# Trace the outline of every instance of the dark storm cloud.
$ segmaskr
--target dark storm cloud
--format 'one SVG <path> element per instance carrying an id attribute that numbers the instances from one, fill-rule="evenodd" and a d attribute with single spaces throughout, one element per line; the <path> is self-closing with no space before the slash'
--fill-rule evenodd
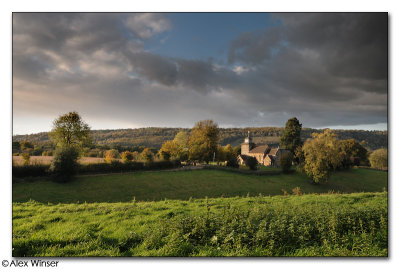
<path id="1" fill-rule="evenodd" d="M 84 111 L 88 114 L 134 122 L 142 125 L 185 126 L 192 125 L 194 121 L 209 117 L 219 121 L 222 126 L 281 125 L 290 117 L 296 116 L 307 126 L 347 125 L 387 122 L 387 14 L 374 13 L 368 14 L 351 13 L 337 14 L 275 14 L 273 19 L 279 22 L 267 29 L 239 34 L 230 44 L 225 62 L 209 60 L 192 60 L 156 54 L 146 50 L 145 42 L 154 36 L 172 29 L 172 23 L 162 14 L 123 14 L 15 13 L 13 17 L 13 53 L 14 109 L 18 114 L 29 113 L 36 110 L 51 113 L 61 108 Z M 53 99 L 61 100 L 60 105 L 51 105 Z"/>

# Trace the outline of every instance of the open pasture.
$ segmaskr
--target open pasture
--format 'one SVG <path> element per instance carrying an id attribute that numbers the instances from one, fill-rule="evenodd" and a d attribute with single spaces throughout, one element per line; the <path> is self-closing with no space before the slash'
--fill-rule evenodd
<path id="1" fill-rule="evenodd" d="M 324 182 L 318 185 L 310 184 L 310 179 L 303 174 L 297 173 L 261 176 L 242 174 L 232 172 L 206 169 L 187 171 L 165 171 L 121 173 L 102 175 L 90 175 L 80 176 L 67 184 L 56 183 L 46 180 L 30 182 L 13 183 L 13 202 L 25 202 L 31 199 L 45 203 L 64 203 L 89 202 L 128 202 L 134 198 L 139 201 L 156 201 L 168 199 L 186 200 L 190 198 L 203 198 L 207 196 L 209 198 L 243 196 L 271 195 L 282 195 L 284 189 L 290 194 L 294 188 L 299 187 L 303 193 L 319 193 L 338 192 L 342 193 L 365 192 L 379 192 L 387 188 L 387 172 L 357 168 L 335 173 L 328 182 Z"/>

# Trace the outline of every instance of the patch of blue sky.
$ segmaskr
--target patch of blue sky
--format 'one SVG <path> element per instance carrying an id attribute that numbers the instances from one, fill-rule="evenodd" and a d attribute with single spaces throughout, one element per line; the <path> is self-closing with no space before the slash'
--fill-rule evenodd
<path id="1" fill-rule="evenodd" d="M 205 60 L 212 59 L 221 64 L 226 63 L 227 54 L 231 41 L 235 39 L 243 32 L 262 30 L 272 26 L 276 25 L 277 21 L 271 20 L 270 14 L 266 13 L 167 13 L 166 15 L 171 21 L 173 25 L 171 30 L 155 36 L 145 42 L 144 46 L 146 50 L 151 52 L 169 57 L 196 60 Z"/>

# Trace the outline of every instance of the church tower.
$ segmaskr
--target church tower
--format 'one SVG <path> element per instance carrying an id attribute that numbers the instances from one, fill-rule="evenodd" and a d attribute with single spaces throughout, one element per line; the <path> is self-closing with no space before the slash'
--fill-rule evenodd
<path id="1" fill-rule="evenodd" d="M 241 154 L 246 155 L 248 155 L 249 151 L 254 147 L 254 145 L 250 136 L 250 131 L 248 131 L 248 136 L 244 139 L 244 143 L 241 144 Z"/>

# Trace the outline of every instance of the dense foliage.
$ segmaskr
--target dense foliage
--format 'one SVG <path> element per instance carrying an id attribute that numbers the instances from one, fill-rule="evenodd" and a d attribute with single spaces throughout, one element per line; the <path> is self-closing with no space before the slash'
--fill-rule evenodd
<path id="1" fill-rule="evenodd" d="M 66 182 L 70 181 L 77 172 L 79 165 L 77 161 L 79 156 L 79 153 L 76 147 L 68 146 L 59 146 L 56 151 L 52 162 L 49 170 L 52 176 L 54 181 L 61 182 Z"/>
<path id="2" fill-rule="evenodd" d="M 148 128 L 128 129 L 106 130 L 95 130 L 90 132 L 95 147 L 101 151 L 113 148 L 117 149 L 121 152 L 126 150 L 140 152 L 146 147 L 160 149 L 162 144 L 168 140 L 173 140 L 176 135 L 181 131 L 189 133 L 191 129 L 175 128 L 162 128 L 150 127 Z M 225 145 L 230 144 L 234 147 L 240 144 L 250 131 L 255 143 L 267 143 L 278 144 L 284 130 L 284 128 L 278 127 L 253 127 L 249 128 L 220 128 L 220 144 Z M 388 135 L 387 131 L 342 130 L 334 130 L 340 140 L 349 139 L 354 139 L 363 146 L 370 150 L 381 148 L 387 148 L 388 140 Z M 20 148 L 16 142 L 29 141 L 38 146 L 34 155 L 41 155 L 42 152 L 54 149 L 54 145 L 52 145 L 46 132 L 27 135 L 17 135 L 13 136 L 13 153 L 20 153 Z M 312 133 L 320 133 L 324 131 L 320 129 L 302 128 L 301 136 L 302 142 L 311 137 Z M 95 157 L 104 157 L 98 155 Z"/>
<path id="3" fill-rule="evenodd" d="M 84 145 L 90 144 L 91 140 L 90 133 L 90 129 L 87 123 L 84 122 L 81 117 L 77 112 L 70 112 L 60 116 L 53 122 L 53 130 L 49 133 L 49 137 L 54 141 L 57 146 L 73 146 L 81 149 Z"/>
<path id="4" fill-rule="evenodd" d="M 286 173 L 290 171 L 292 165 L 293 159 L 293 154 L 290 152 L 287 153 L 282 155 L 280 159 L 280 166 L 282 170 L 282 171 Z"/>
<path id="5" fill-rule="evenodd" d="M 379 149 L 377 150 L 376 150 L 371 154 L 369 159 L 371 164 L 371 167 L 376 168 L 381 168 L 379 169 L 387 168 L 388 166 L 388 151 L 385 149 Z"/>
<path id="6" fill-rule="evenodd" d="M 29 256 L 212 256 L 388 256 L 388 226 L 387 193 L 383 193 L 366 193 L 342 195 L 294 195 L 270 197 L 257 196 L 253 197 L 220 198 L 212 199 L 166 200 L 159 202 L 137 202 L 133 197 L 131 202 L 119 203 L 42 204 L 33 201 L 13 204 L 13 239 L 12 244 L 14 257 Z"/>
<path id="7" fill-rule="evenodd" d="M 294 153 L 296 149 L 302 145 L 301 137 L 301 133 L 302 125 L 298 120 L 298 119 L 294 117 L 288 120 L 282 135 L 280 139 L 280 146 L 285 149 L 289 150 L 292 153 Z"/>
<path id="8" fill-rule="evenodd" d="M 323 180 L 327 181 L 331 172 L 340 167 L 345 157 L 345 153 L 341 150 L 340 146 L 340 142 L 337 138 L 337 136 L 328 129 L 324 133 L 320 134 L 313 134 L 314 139 L 306 141 L 302 148 L 304 155 L 304 170 L 312 179 L 316 184 Z"/>
<path id="9" fill-rule="evenodd" d="M 204 161 L 208 163 L 214 159 L 218 149 L 219 137 L 219 129 L 217 124 L 211 120 L 205 120 L 197 122 L 191 131 L 188 140 L 189 160 L 198 161 Z"/>

